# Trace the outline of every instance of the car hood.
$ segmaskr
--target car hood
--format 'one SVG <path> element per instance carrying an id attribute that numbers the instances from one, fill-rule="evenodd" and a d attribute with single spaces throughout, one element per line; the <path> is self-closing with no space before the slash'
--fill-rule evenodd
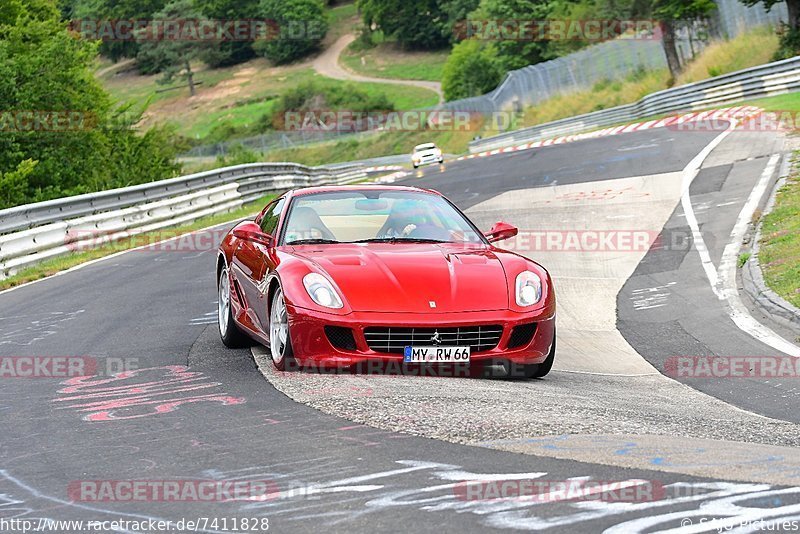
<path id="1" fill-rule="evenodd" d="M 384 244 L 373 243 L 329 246 L 294 246 L 293 254 L 313 263 L 336 283 L 346 301 L 354 311 L 425 313 L 444 313 L 458 311 L 481 311 L 509 309 L 509 289 L 503 265 L 497 255 L 487 247 L 475 245 L 447 244 Z"/>

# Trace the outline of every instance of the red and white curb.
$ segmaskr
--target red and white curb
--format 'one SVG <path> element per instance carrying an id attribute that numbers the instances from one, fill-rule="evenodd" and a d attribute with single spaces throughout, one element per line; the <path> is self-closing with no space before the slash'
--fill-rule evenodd
<path id="1" fill-rule="evenodd" d="M 411 174 L 410 171 L 402 170 L 397 172 L 379 177 L 375 181 L 375 183 L 379 183 L 383 184 L 388 183 L 392 183 L 399 179 L 401 179 Z"/>
<path id="2" fill-rule="evenodd" d="M 374 172 L 393 171 L 398 171 L 405 170 L 405 168 L 401 166 L 397 165 L 387 165 L 385 166 L 369 167 L 363 170 L 368 173 Z"/>
<path id="3" fill-rule="evenodd" d="M 672 126 L 692 121 L 715 120 L 723 120 L 731 118 L 743 119 L 763 111 L 759 108 L 754 106 L 740 106 L 736 107 L 677 115 L 664 118 L 603 129 L 586 133 L 559 137 L 491 150 L 459 157 L 456 161 L 500 154 L 567 143 L 580 140 L 590 139 L 656 128 Z"/>

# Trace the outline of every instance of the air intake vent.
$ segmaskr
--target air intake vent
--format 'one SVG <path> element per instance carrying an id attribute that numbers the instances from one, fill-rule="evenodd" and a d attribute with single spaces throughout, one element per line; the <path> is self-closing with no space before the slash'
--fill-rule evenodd
<path id="1" fill-rule="evenodd" d="M 518 325 L 513 329 L 507 346 L 509 349 L 521 347 L 529 344 L 536 330 L 536 323 L 529 323 L 531 324 Z"/>
<path id="2" fill-rule="evenodd" d="M 350 328 L 334 326 L 325 326 L 324 329 L 329 342 L 336 348 L 344 350 L 356 350 L 356 345 L 352 331 Z"/>

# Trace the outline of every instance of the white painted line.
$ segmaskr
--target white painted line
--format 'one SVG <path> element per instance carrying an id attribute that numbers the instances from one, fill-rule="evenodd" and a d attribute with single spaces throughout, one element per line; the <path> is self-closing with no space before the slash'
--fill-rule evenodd
<path id="1" fill-rule="evenodd" d="M 554 368 L 552 372 L 556 372 L 578 374 L 601 376 L 628 377 L 636 377 L 651 376 L 662 375 L 658 371 L 650 373 L 630 374 L 606 373 L 583 371 L 571 370 L 567 370 Z"/>
<path id="2" fill-rule="evenodd" d="M 725 246 L 718 270 L 716 293 L 721 298 L 726 299 L 730 307 L 729 314 L 738 327 L 757 339 L 775 349 L 795 357 L 800 357 L 800 348 L 784 339 L 773 331 L 755 320 L 750 314 L 739 296 L 736 284 L 736 272 L 739 253 L 742 241 L 755 211 L 768 187 L 781 156 L 775 153 L 769 160 L 758 182 L 752 191 L 741 211 L 731 234 L 731 241 Z"/>
<path id="3" fill-rule="evenodd" d="M 742 239 L 753 214 L 768 185 L 780 155 L 773 155 L 741 211 L 731 235 L 732 241 L 725 247 L 719 269 L 715 268 L 696 219 L 689 192 L 689 186 L 700 170 L 700 166 L 711 151 L 736 128 L 738 121 L 731 117 L 728 128 L 712 140 L 687 166 L 683 171 L 683 191 L 681 202 L 687 222 L 693 234 L 694 245 L 700 257 L 701 263 L 712 289 L 719 299 L 725 301 L 727 314 L 738 328 L 754 338 L 775 349 L 794 357 L 800 357 L 800 348 L 789 342 L 753 318 L 739 297 L 735 278 L 737 261 Z"/>

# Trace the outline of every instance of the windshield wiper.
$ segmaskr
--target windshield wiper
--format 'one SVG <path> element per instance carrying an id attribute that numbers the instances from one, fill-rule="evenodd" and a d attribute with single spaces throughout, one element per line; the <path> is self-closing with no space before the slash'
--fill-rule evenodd
<path id="1" fill-rule="evenodd" d="M 391 243 L 404 242 L 427 243 L 446 243 L 447 241 L 426 238 L 404 237 L 385 237 L 383 238 L 372 238 L 354 241 L 352 243 Z"/>
<path id="2" fill-rule="evenodd" d="M 339 241 L 329 239 L 317 238 L 311 238 L 309 239 L 303 239 L 291 241 L 286 243 L 288 245 L 293 245 L 316 244 L 336 244 L 341 242 Z"/>

